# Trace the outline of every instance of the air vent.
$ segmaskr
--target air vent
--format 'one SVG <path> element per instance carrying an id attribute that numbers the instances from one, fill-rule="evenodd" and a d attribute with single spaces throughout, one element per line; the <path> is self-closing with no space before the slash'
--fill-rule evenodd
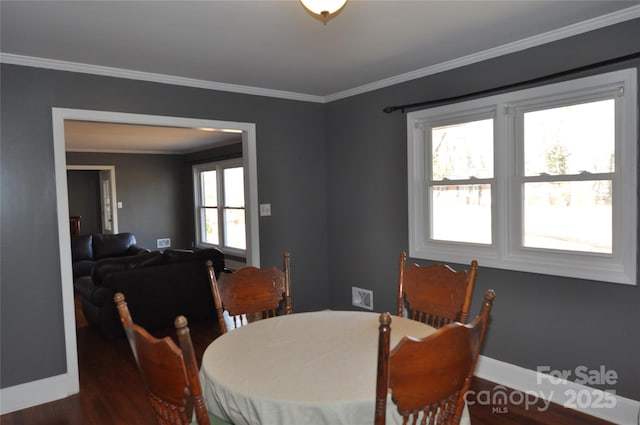
<path id="1" fill-rule="evenodd" d="M 370 310 L 373 310 L 373 291 L 356 287 L 352 287 L 352 305 L 358 307 Z"/>

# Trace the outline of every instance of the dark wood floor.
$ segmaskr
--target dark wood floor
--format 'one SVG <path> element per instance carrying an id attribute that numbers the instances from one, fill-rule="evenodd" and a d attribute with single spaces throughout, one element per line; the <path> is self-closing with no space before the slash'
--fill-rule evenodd
<path id="1" fill-rule="evenodd" d="M 0 416 L 0 424 L 8 425 L 156 425 L 153 413 L 146 399 L 129 346 L 124 338 L 112 341 L 105 341 L 79 317 L 77 332 L 80 385 L 80 393 L 64 399 Z M 475 405 L 470 407 L 472 425 L 606 425 L 610 423 L 598 419 L 578 414 L 574 411 L 555 405 L 545 411 L 539 411 L 537 406 L 533 406 L 528 409 L 515 405 L 505 405 L 495 406 Z M 191 333 L 198 362 L 209 343 L 220 334 L 216 322 L 190 323 Z M 476 378 L 471 389 L 477 393 L 481 391 L 492 391 L 496 384 Z M 155 336 L 174 335 L 173 329 L 161 332 L 154 332 Z"/>

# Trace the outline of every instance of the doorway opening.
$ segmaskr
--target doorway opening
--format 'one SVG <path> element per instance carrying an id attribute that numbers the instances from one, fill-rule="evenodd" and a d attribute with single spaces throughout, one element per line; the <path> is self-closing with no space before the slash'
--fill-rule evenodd
<path id="1" fill-rule="evenodd" d="M 70 190 L 68 191 L 69 211 L 70 216 L 80 216 L 80 233 L 94 233 L 113 234 L 118 233 L 118 223 L 115 166 L 109 165 L 67 165 L 68 176 L 68 190 L 73 181 L 81 182 L 88 181 L 90 187 L 89 192 L 93 191 L 90 197 L 96 200 L 95 205 L 82 205 L 78 202 L 74 202 L 74 197 Z M 91 207 L 97 205 L 97 210 Z"/>
<path id="2" fill-rule="evenodd" d="M 66 378 L 61 381 L 67 394 L 73 394 L 79 392 L 78 362 L 74 305 L 73 282 L 71 264 L 71 245 L 69 227 L 69 215 L 65 144 L 65 120 L 72 120 L 111 123 L 137 124 L 164 127 L 222 129 L 235 131 L 242 134 L 242 142 L 246 215 L 247 242 L 246 259 L 247 265 L 260 266 L 258 216 L 256 133 L 256 127 L 254 123 L 224 121 L 166 116 L 136 114 L 89 110 L 58 108 L 52 108 L 55 173 L 61 274 L 62 297 L 67 368 Z M 111 186 L 111 210 L 116 202 L 115 187 Z M 117 219 L 113 219 L 113 230 L 117 231 Z"/>

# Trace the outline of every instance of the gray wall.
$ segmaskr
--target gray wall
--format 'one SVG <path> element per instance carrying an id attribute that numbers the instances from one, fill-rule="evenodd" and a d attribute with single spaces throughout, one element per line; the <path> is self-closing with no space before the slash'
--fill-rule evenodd
<path id="1" fill-rule="evenodd" d="M 4 388 L 66 372 L 62 308 L 52 133 L 52 107 L 86 109 L 257 123 L 258 201 L 272 203 L 272 216 L 260 218 L 260 258 L 263 265 L 281 264 L 283 250 L 291 253 L 292 295 L 295 311 L 317 310 L 328 306 L 328 296 L 324 106 L 319 104 L 230 93 L 122 79 L 2 64 L 0 71 L 1 111 L 1 168 L 0 323 L 1 384 Z M 126 217 L 121 230 L 141 226 L 151 217 L 133 211 L 130 223 Z M 141 176 L 116 172 L 117 179 L 132 182 Z M 126 206 L 136 207 L 137 199 L 118 193 Z"/>
<path id="2" fill-rule="evenodd" d="M 283 250 L 292 252 L 293 303 L 297 311 L 325 308 L 349 308 L 351 285 L 374 289 L 375 310 L 393 310 L 398 255 L 407 245 L 406 117 L 398 113 L 386 115 L 381 112 L 383 106 L 455 95 L 532 78 L 637 51 L 640 34 L 639 19 L 544 46 L 323 105 L 8 65 L 1 65 L 2 139 L 1 294 L 1 325 L 2 387 L 6 387 L 63 372 L 64 355 L 53 173 L 51 106 L 253 122 L 257 123 L 259 201 L 272 203 L 272 216 L 260 218 L 261 258 L 262 264 L 279 264 Z M 498 294 L 484 355 L 533 369 L 542 364 L 558 369 L 572 369 L 581 364 L 595 369 L 602 364 L 619 372 L 618 395 L 640 400 L 640 371 L 636 363 L 640 350 L 640 287 L 635 287 L 481 268 L 478 277 L 472 312 L 476 312 L 484 289 L 493 288 Z M 33 267 L 34 246 L 37 242 L 37 267 Z"/>
<path id="3" fill-rule="evenodd" d="M 190 248 L 192 239 L 189 221 L 193 220 L 192 182 L 190 174 L 185 172 L 184 162 L 181 155 L 91 153 L 70 152 L 66 154 L 68 165 L 115 165 L 116 193 L 118 202 L 122 202 L 123 208 L 117 209 L 118 217 L 118 232 L 129 232 L 134 234 L 138 245 L 151 249 L 156 249 L 156 240 L 160 238 L 171 238 L 172 248 Z"/>
<path id="4" fill-rule="evenodd" d="M 102 229 L 100 189 L 100 175 L 98 170 L 67 170 L 67 180 L 69 207 L 69 216 L 81 216 L 81 224 L 80 231 L 82 234 L 89 233 L 100 233 Z"/>
<path id="5" fill-rule="evenodd" d="M 410 103 L 459 95 L 543 76 L 640 51 L 640 19 L 529 50 L 327 104 L 327 180 L 330 277 L 329 286 L 332 308 L 349 308 L 351 285 L 374 290 L 374 308 L 379 311 L 394 310 L 399 252 L 408 250 L 407 153 L 406 116 L 400 113 L 386 114 L 381 111 L 385 106 Z M 572 370 L 581 365 L 597 370 L 602 364 L 620 374 L 614 389 L 620 395 L 640 401 L 640 370 L 637 360 L 640 354 L 640 287 L 514 272 L 485 268 L 480 264 L 472 307 L 472 314 L 478 311 L 484 291 L 492 287 L 497 293 L 491 326 L 483 353 L 493 358 L 534 370 L 539 366 Z M 603 70 L 640 66 L 640 60 L 635 61 Z"/>

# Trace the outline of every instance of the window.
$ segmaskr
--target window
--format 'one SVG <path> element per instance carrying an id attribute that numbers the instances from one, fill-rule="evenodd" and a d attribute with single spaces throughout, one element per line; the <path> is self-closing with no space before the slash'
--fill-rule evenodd
<path id="1" fill-rule="evenodd" d="M 484 266 L 636 285 L 637 215 L 637 103 L 636 70 L 620 71 L 408 113 L 409 248 L 411 257 L 467 264 L 474 257 Z"/>
<path id="2" fill-rule="evenodd" d="M 193 169 L 196 210 L 195 216 L 196 226 L 196 240 L 198 246 L 214 246 L 229 254 L 244 256 L 246 249 L 244 171 L 241 159 L 196 165 Z"/>

